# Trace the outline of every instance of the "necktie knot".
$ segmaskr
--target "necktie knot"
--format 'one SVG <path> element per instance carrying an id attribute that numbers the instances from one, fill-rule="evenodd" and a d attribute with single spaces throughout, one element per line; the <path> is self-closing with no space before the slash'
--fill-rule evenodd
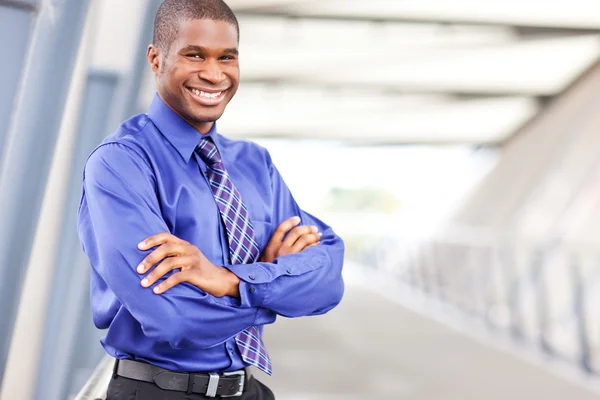
<path id="1" fill-rule="evenodd" d="M 210 137 L 206 137 L 201 139 L 196 149 L 198 153 L 202 159 L 206 164 L 210 166 L 223 162 L 216 146 Z"/>

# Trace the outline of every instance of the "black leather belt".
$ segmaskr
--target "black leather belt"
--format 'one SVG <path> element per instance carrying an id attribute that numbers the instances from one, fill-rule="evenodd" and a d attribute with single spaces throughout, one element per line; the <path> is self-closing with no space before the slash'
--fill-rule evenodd
<path id="1" fill-rule="evenodd" d="M 135 380 L 154 383 L 161 389 L 166 390 L 185 392 L 189 394 L 202 394 L 208 397 L 236 397 L 243 395 L 246 379 L 250 377 L 250 370 L 241 370 L 232 372 L 216 373 L 183 373 L 171 371 L 145 363 L 131 360 L 116 360 L 114 374 L 116 375 Z"/>

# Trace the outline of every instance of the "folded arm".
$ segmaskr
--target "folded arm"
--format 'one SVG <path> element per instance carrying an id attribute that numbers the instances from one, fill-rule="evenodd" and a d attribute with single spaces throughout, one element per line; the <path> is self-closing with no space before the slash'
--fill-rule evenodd
<path id="1" fill-rule="evenodd" d="M 88 160 L 84 174 L 83 196 L 79 211 L 78 229 L 82 245 L 94 268 L 123 305 L 141 325 L 145 335 L 160 341 L 165 341 L 175 348 L 207 348 L 221 343 L 250 326 L 271 323 L 275 320 L 275 314 L 268 310 L 255 307 L 237 307 L 226 303 L 189 284 L 181 284 L 160 295 L 154 294 L 151 288 L 142 287 L 141 280 L 145 277 L 136 272 L 136 267 L 152 250 L 140 251 L 137 246 L 139 242 L 153 235 L 170 230 L 161 215 L 160 208 L 155 191 L 154 173 L 142 157 L 125 145 L 113 143 L 104 145 L 95 151 Z"/>
<path id="2" fill-rule="evenodd" d="M 250 308 L 258 307 L 270 309 L 278 314 L 289 317 L 296 317 L 322 314 L 334 308 L 341 300 L 344 290 L 344 286 L 341 274 L 344 254 L 344 245 L 342 239 L 334 233 L 332 229 L 320 220 L 300 209 L 280 174 L 268 158 L 273 194 L 273 221 L 282 221 L 293 216 L 300 216 L 302 225 L 315 225 L 322 234 L 318 245 L 308 247 L 298 253 L 285 255 L 277 258 L 272 262 L 260 262 L 244 265 L 230 265 L 226 267 L 240 278 L 239 289 L 243 307 Z"/>

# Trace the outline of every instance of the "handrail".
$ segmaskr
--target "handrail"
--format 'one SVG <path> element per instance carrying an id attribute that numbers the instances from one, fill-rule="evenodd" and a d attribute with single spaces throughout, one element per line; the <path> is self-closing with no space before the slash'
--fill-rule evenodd
<path id="1" fill-rule="evenodd" d="M 461 312 L 472 320 L 484 321 L 489 328 L 497 332 L 505 332 L 521 343 L 527 342 L 552 358 L 567 360 L 587 374 L 600 376 L 599 346 L 595 340 L 593 327 L 600 321 L 590 310 L 598 306 L 600 299 L 597 294 L 600 290 L 600 247 L 574 246 L 571 242 L 535 247 L 520 244 L 496 242 L 486 246 L 481 243 L 473 244 L 439 235 L 420 242 L 395 238 L 365 244 L 364 248 L 351 250 L 347 256 L 349 260 L 386 274 L 386 279 L 397 279 L 404 287 L 418 290 L 423 295 Z"/>
<path id="2" fill-rule="evenodd" d="M 98 365 L 84 386 L 75 398 L 74 400 L 105 400 L 106 396 L 107 388 L 113 372 L 114 359 L 106 355 Z"/>

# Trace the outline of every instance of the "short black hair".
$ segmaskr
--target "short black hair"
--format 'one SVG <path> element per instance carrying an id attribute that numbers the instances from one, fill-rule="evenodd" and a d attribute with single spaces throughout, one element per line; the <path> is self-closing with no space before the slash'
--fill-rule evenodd
<path id="1" fill-rule="evenodd" d="M 200 19 L 207 19 L 215 21 L 223 21 L 234 25 L 238 33 L 238 42 L 239 40 L 239 24 L 235 15 L 229 6 L 222 0 L 166 0 L 160 5 L 155 18 L 154 27 L 153 44 L 161 51 L 168 53 L 172 44 L 178 33 L 179 24 L 184 21 Z"/>

